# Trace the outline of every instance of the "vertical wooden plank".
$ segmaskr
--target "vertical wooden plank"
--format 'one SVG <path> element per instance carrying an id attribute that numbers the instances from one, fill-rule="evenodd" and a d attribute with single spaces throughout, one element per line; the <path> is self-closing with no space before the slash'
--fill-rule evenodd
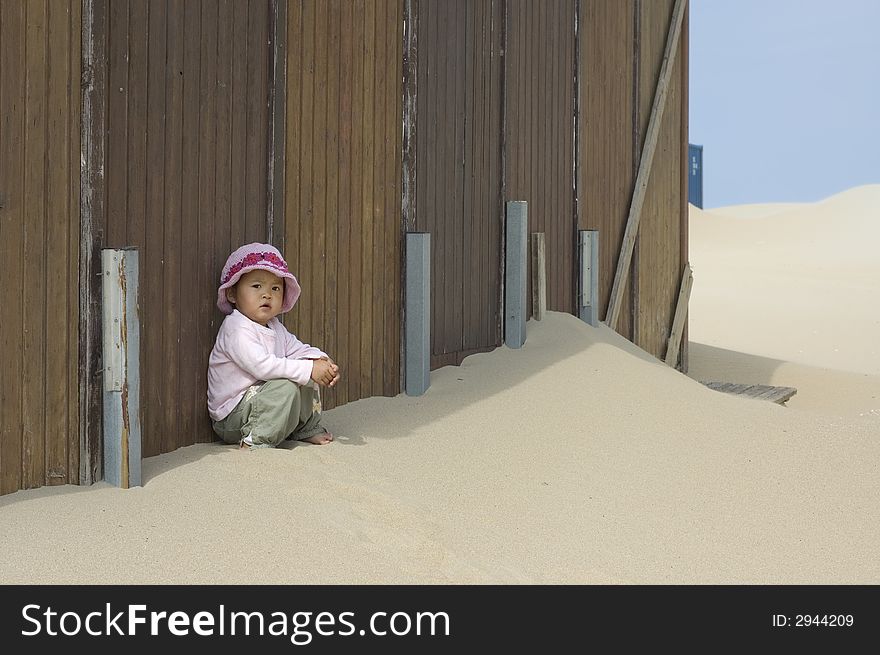
<path id="1" fill-rule="evenodd" d="M 644 120 L 642 106 L 644 94 L 641 87 L 642 74 L 642 42 L 643 36 L 642 21 L 643 5 L 642 0 L 634 0 L 632 15 L 632 69 L 632 83 L 633 87 L 632 96 L 633 126 L 632 147 L 633 151 L 631 163 L 632 167 L 633 189 L 635 188 L 642 152 L 644 131 L 643 124 Z M 622 327 L 619 320 L 617 330 L 636 344 L 639 338 L 637 317 L 639 309 L 638 287 L 635 282 L 639 276 L 640 242 L 636 233 L 632 251 L 631 275 L 622 292 L 622 309 L 620 313 L 625 315 L 625 321 Z M 609 300 L 609 315 L 612 305 L 614 296 L 613 287 Z M 626 238 L 626 222 L 624 218 L 622 244 Z M 615 278 L 617 265 L 619 265 L 619 253 L 615 253 Z"/>
<path id="2" fill-rule="evenodd" d="M 567 36 L 564 24 L 565 8 L 568 0 L 557 0 L 552 37 L 558 46 L 553 58 L 553 63 L 554 127 L 555 157 L 552 150 L 548 155 L 554 163 L 557 175 L 551 178 L 554 208 L 553 213 L 554 230 L 558 236 L 556 283 L 557 289 L 556 311 L 567 311 L 566 276 L 569 251 L 571 240 L 567 229 L 568 223 L 565 208 L 567 196 L 565 185 L 571 176 L 564 165 L 569 140 L 567 136 L 569 122 L 565 106 L 567 84 L 562 75 L 567 49 Z"/>
<path id="3" fill-rule="evenodd" d="M 483 65 L 487 72 L 484 96 L 487 107 L 484 132 L 486 139 L 483 169 L 485 180 L 482 194 L 485 199 L 486 224 L 483 233 L 483 254 L 486 263 L 481 272 L 483 287 L 483 303 L 486 308 L 482 333 L 482 345 L 500 343 L 500 311 L 502 290 L 495 286 L 497 279 L 495 272 L 499 268 L 501 245 L 493 239 L 495 232 L 493 228 L 503 220 L 500 212 L 496 212 L 496 204 L 501 205 L 507 196 L 508 176 L 505 149 L 509 125 L 516 121 L 520 105 L 518 88 L 518 77 L 511 72 L 516 52 L 511 53 L 510 47 L 514 43 L 510 3 L 493 1 L 485 24 L 486 44 L 483 51 Z M 505 54 L 494 56 L 496 33 L 500 33 L 501 49 Z M 493 174 L 493 165 L 498 154 L 498 190 L 494 186 L 496 178 Z M 502 150 L 496 154 L 493 145 L 500 142 Z M 495 93 L 495 82 L 497 78 L 500 94 Z M 500 15 L 500 20 L 495 22 L 496 14 Z M 497 104 L 501 111 L 494 111 Z M 499 75 L 494 75 L 496 70 L 500 71 Z"/>
<path id="4" fill-rule="evenodd" d="M 139 289 L 144 290 L 152 281 L 151 274 L 154 269 L 147 260 L 147 247 L 149 227 L 146 214 L 148 178 L 155 173 L 147 164 L 148 91 L 149 16 L 150 8 L 148 0 L 130 0 L 128 27 L 128 46 L 127 59 L 128 77 L 126 117 L 127 147 L 125 162 L 127 183 L 125 190 L 126 219 L 124 245 L 137 247 L 139 251 L 140 271 Z M 141 396 L 146 401 L 148 387 L 162 375 L 149 351 L 147 340 L 140 339 L 140 375 L 143 382 Z M 140 334 L 145 336 L 152 318 L 162 314 L 151 314 L 142 290 L 140 316 Z M 148 412 L 144 401 L 141 405 L 144 418 L 142 429 L 142 445 Z M 108 172 L 114 178 L 117 172 L 115 168 Z"/>
<path id="5" fill-rule="evenodd" d="M 245 137 L 245 181 L 244 196 L 245 204 L 243 208 L 245 227 L 242 243 L 266 241 L 266 215 L 260 211 L 265 205 L 265 189 L 266 161 L 262 154 L 261 147 L 266 138 L 261 119 L 261 106 L 266 100 L 261 94 L 262 84 L 261 77 L 264 71 L 260 64 L 263 51 L 266 49 L 266 41 L 261 38 L 263 31 L 261 7 L 266 0 L 247 0 L 248 28 L 246 50 L 246 93 L 244 101 L 246 120 L 244 125 Z"/>
<path id="6" fill-rule="evenodd" d="M 413 0 L 408 6 L 418 15 L 411 25 L 416 32 L 415 91 L 415 161 L 413 176 L 416 192 L 413 204 L 415 211 L 409 231 L 426 231 L 426 217 L 427 205 L 425 196 L 429 189 L 427 183 L 433 163 L 433 152 L 428 143 L 434 133 L 433 124 L 430 120 L 430 113 L 431 106 L 427 101 L 430 91 L 430 70 L 429 63 L 432 57 L 431 42 L 432 25 L 428 21 L 430 20 L 432 3 Z"/>
<path id="7" fill-rule="evenodd" d="M 198 316 L 195 361 L 192 373 L 194 377 L 193 414 L 195 418 L 195 441 L 208 441 L 214 439 L 206 413 L 207 379 L 206 372 L 211 349 L 217 332 L 212 323 L 212 318 L 216 311 L 216 290 L 219 284 L 216 260 L 219 256 L 215 246 L 216 234 L 226 232 L 224 219 L 228 220 L 228 203 L 222 218 L 219 211 L 219 195 L 216 183 L 221 158 L 224 166 L 229 166 L 223 147 L 229 131 L 220 131 L 218 124 L 217 108 L 221 95 L 218 91 L 221 76 L 220 45 L 218 37 L 221 26 L 219 22 L 221 7 L 212 0 L 201 0 L 201 33 L 199 57 L 199 91 L 198 152 L 197 208 L 193 218 L 197 224 L 197 246 Z"/>
<path id="8" fill-rule="evenodd" d="M 286 155 L 286 142 L 285 131 L 287 120 L 286 104 L 287 98 L 287 59 L 288 5 L 287 0 L 269 0 L 269 48 L 268 53 L 269 79 L 268 120 L 269 124 L 267 194 L 268 242 L 273 243 L 283 253 L 285 249 L 284 230 L 285 179 L 284 166 Z"/>
<path id="9" fill-rule="evenodd" d="M 165 154 L 166 117 L 169 113 L 166 103 L 166 69 L 168 6 L 166 0 L 148 4 L 148 85 L 147 108 L 147 169 L 149 173 L 146 178 L 146 240 L 142 266 L 145 283 L 143 287 L 145 329 L 143 336 L 145 359 L 149 366 L 149 380 L 164 378 L 163 330 L 165 275 L 164 257 L 165 243 L 165 207 L 164 194 L 166 173 Z M 146 457 L 162 452 L 162 437 L 164 430 L 164 403 L 163 384 L 145 383 L 143 391 L 142 455 Z M 147 320 L 152 324 L 146 330 Z"/>
<path id="10" fill-rule="evenodd" d="M 324 223 L 324 260 L 323 273 L 319 285 L 324 291 L 323 299 L 317 315 L 322 319 L 320 347 L 333 358 L 337 357 L 337 333 L 339 301 L 337 297 L 337 263 L 342 253 L 338 250 L 338 200 L 339 176 L 340 87 L 341 51 L 340 40 L 341 0 L 333 0 L 325 6 L 327 38 L 327 71 L 325 75 L 327 82 L 326 116 L 327 122 L 326 171 L 325 175 L 326 203 Z M 330 389 L 326 395 L 329 406 L 335 406 L 337 401 L 335 389 Z"/>
<path id="11" fill-rule="evenodd" d="M 334 351 L 329 353 L 340 365 L 344 381 L 335 392 L 335 401 L 339 406 L 352 399 L 350 392 L 351 361 L 354 353 L 350 347 L 352 333 L 359 328 L 352 318 L 349 295 L 353 279 L 349 256 L 354 246 L 351 237 L 352 224 L 357 220 L 352 215 L 352 208 L 350 187 L 353 171 L 360 163 L 352 160 L 352 127 L 354 118 L 352 106 L 353 88 L 352 78 L 354 14 L 352 2 L 342 1 L 339 10 L 340 49 L 339 54 L 339 109 L 338 113 L 339 145 L 339 163 L 334 192 L 338 198 L 337 218 L 338 242 L 338 252 L 333 264 L 338 282 L 335 302 L 338 306 L 337 313 L 337 337 Z"/>
<path id="12" fill-rule="evenodd" d="M 376 4 L 373 34 L 374 49 L 373 60 L 373 123 L 368 127 L 373 136 L 373 188 L 369 191 L 372 198 L 371 209 L 373 228 L 373 253 L 369 260 L 373 279 L 370 305 L 373 310 L 373 338 L 370 367 L 372 375 L 368 395 L 372 396 L 381 393 L 384 385 L 385 367 L 384 369 L 386 328 L 383 324 L 385 315 L 384 309 L 386 289 L 383 284 L 384 258 L 375 256 L 382 249 L 385 220 L 384 209 L 385 183 L 385 149 L 383 125 L 385 121 L 388 68 L 388 40 L 386 32 L 387 15 L 390 4 L 389 0 L 379 0 Z"/>
<path id="13" fill-rule="evenodd" d="M 535 186 L 533 190 L 533 201 L 530 207 L 529 218 L 537 223 L 537 231 L 543 232 L 550 237 L 550 258 L 553 263 L 550 272 L 550 296 L 552 307 L 556 308 L 558 243 L 558 239 L 555 229 L 554 203 L 550 197 L 551 174 L 555 172 L 555 166 L 548 156 L 548 150 L 556 146 L 555 135 L 555 114 L 556 100 L 554 96 L 553 73 L 553 63 L 558 45 L 557 41 L 551 40 L 551 36 L 558 0 L 549 0 L 544 8 L 540 11 L 536 30 L 532 30 L 532 38 L 538 46 L 538 54 L 537 65 L 534 71 L 536 104 L 535 122 L 527 127 L 535 140 L 535 155 L 530 164 L 534 172 Z M 545 47 L 548 43 L 553 43 L 553 47 Z"/>
<path id="14" fill-rule="evenodd" d="M 249 22 L 249 2 L 245 0 L 233 0 L 232 5 L 232 47 L 231 114 L 230 182 L 230 245 L 220 265 L 231 252 L 247 242 L 246 217 L 248 210 L 246 196 L 248 187 L 249 164 L 247 149 L 248 144 L 246 123 L 249 119 L 247 102 L 248 84 L 248 60 L 251 29 Z"/>
<path id="15" fill-rule="evenodd" d="M 402 157 L 403 137 L 400 128 L 403 118 L 400 82 L 403 76 L 404 39 L 403 28 L 403 0 L 393 0 L 390 20 L 387 28 L 391 36 L 391 43 L 395 46 L 391 51 L 393 74 L 389 76 L 389 96 L 392 108 L 386 114 L 385 132 L 387 141 L 386 154 L 391 166 L 389 177 L 390 192 L 386 194 L 386 250 L 390 256 L 385 262 L 384 283 L 387 293 L 385 308 L 385 382 L 384 395 L 395 396 L 401 391 L 401 363 L 402 303 L 401 284 L 403 225 L 403 218 L 401 210 L 402 176 Z"/>
<path id="16" fill-rule="evenodd" d="M 308 285 L 302 293 L 309 295 L 308 314 L 301 317 L 308 322 L 308 342 L 324 347 L 324 331 L 326 268 L 327 171 L 329 139 L 327 134 L 328 124 L 328 75 L 330 67 L 328 45 L 329 33 L 329 12 L 326 2 L 316 3 L 315 16 L 315 79 L 314 113 L 311 119 L 314 143 L 311 164 L 313 170 L 312 183 L 314 198 L 313 212 L 309 231 L 308 246 L 312 253 L 312 264 L 308 272 Z"/>
<path id="17" fill-rule="evenodd" d="M 164 259 L 164 282 L 162 306 L 163 326 L 162 357 L 165 381 L 162 398 L 163 418 L 161 424 L 161 452 L 169 452 L 177 448 L 180 433 L 179 412 L 180 387 L 179 368 L 180 349 L 178 344 L 182 305 L 180 301 L 179 290 L 181 271 L 181 258 L 182 218 L 181 214 L 182 192 L 182 167 L 183 91 L 184 39 L 183 0 L 170 0 L 168 5 L 166 83 L 167 115 L 164 156 L 166 180 L 164 192 L 165 225 L 162 255 Z"/>
<path id="18" fill-rule="evenodd" d="M 493 25 L 491 29 L 492 53 L 489 63 L 492 73 L 492 78 L 489 104 L 492 109 L 492 116 L 490 134 L 492 139 L 490 172 L 489 179 L 492 185 L 493 211 L 489 236 L 494 259 L 489 269 L 490 275 L 490 289 L 493 295 L 494 315 L 492 340 L 489 345 L 500 346 L 502 342 L 502 316 L 501 311 L 503 292 L 500 282 L 502 237 L 501 232 L 504 205 L 503 201 L 504 181 L 502 166 L 501 143 L 503 130 L 502 115 L 503 92 L 504 92 L 500 53 L 504 44 L 503 18 L 505 5 L 497 0 L 493 0 Z"/>
<path id="19" fill-rule="evenodd" d="M 81 359 L 78 345 L 80 337 L 80 304 L 79 300 L 80 286 L 73 281 L 78 280 L 80 268 L 80 229 L 79 210 L 81 199 L 80 191 L 81 139 L 77 141 L 85 118 L 82 109 L 82 84 L 77 84 L 76 80 L 82 80 L 82 46 L 81 33 L 83 22 L 83 2 L 71 2 L 68 26 L 70 35 L 68 59 L 71 63 L 70 78 L 72 82 L 69 93 L 67 114 L 69 123 L 67 156 L 69 175 L 68 179 L 69 217 L 67 230 L 68 236 L 68 305 L 67 324 L 69 332 L 68 345 L 67 391 L 69 409 L 67 430 L 68 444 L 68 482 L 75 484 L 85 483 L 80 474 L 80 437 L 79 430 L 81 415 L 86 410 L 80 403 L 79 371 Z"/>
<path id="20" fill-rule="evenodd" d="M 542 203 L 545 208 L 545 232 L 553 232 L 555 245 L 552 261 L 553 279 L 553 310 L 563 311 L 562 294 L 563 289 L 562 272 L 565 251 L 564 236 L 561 223 L 561 201 L 564 197 L 560 191 L 563 172 L 560 165 L 564 151 L 561 130 L 561 86 L 558 79 L 559 62 L 564 46 L 564 39 L 559 29 L 560 12 L 562 0 L 553 0 L 552 9 L 548 15 L 548 22 L 545 34 L 546 42 L 555 44 L 554 48 L 548 48 L 547 68 L 543 75 L 547 80 L 547 92 L 550 96 L 549 101 L 545 107 L 553 113 L 546 122 L 549 136 L 544 142 L 541 160 L 545 161 L 542 193 L 546 196 Z"/>
<path id="21" fill-rule="evenodd" d="M 244 58 L 242 87 L 244 91 L 242 104 L 245 120 L 242 127 L 244 148 L 242 152 L 244 169 L 242 177 L 244 182 L 242 214 L 243 228 L 241 243 L 262 242 L 263 238 L 254 235 L 255 225 L 259 223 L 261 218 L 258 213 L 260 180 L 265 170 L 258 151 L 258 141 L 262 135 L 258 129 L 260 71 L 258 61 L 262 44 L 259 37 L 260 29 L 257 3 L 261 0 L 241 0 L 247 7 L 247 32 L 241 53 Z"/>
<path id="22" fill-rule="evenodd" d="M 447 302 L 450 308 L 447 329 L 450 335 L 449 347 L 455 351 L 461 351 L 463 347 L 463 334 L 462 307 L 466 300 L 464 293 L 464 274 L 465 262 L 462 255 L 464 247 L 464 214 L 465 208 L 464 161 L 469 157 L 464 150 L 465 136 L 465 124 L 469 116 L 467 110 L 465 81 L 467 74 L 466 57 L 467 33 L 472 29 L 467 20 L 467 2 L 458 2 L 456 7 L 455 44 L 455 67 L 454 71 L 455 89 L 454 114 L 455 118 L 454 139 L 454 178 L 454 204 L 450 218 L 452 219 L 450 239 L 452 284 L 449 288 Z"/>
<path id="23" fill-rule="evenodd" d="M 27 302 L 28 312 L 23 316 L 22 417 L 23 448 L 22 453 L 23 485 L 26 489 L 41 486 L 45 483 L 45 440 L 44 389 L 46 358 L 45 348 L 46 340 L 46 272 L 44 267 L 38 266 L 31 270 L 32 262 L 45 262 L 46 250 L 46 135 L 47 55 L 47 6 L 42 0 L 31 0 L 26 4 L 25 51 L 26 55 L 25 64 L 26 88 L 24 103 L 26 127 L 24 146 L 24 230 L 23 261 L 27 267 L 23 270 L 21 303 L 35 298 L 38 302 Z"/>
<path id="24" fill-rule="evenodd" d="M 481 232 L 485 217 L 482 211 L 481 184 L 481 169 L 484 138 L 482 132 L 482 124 L 485 114 L 485 108 L 482 99 L 482 83 L 483 73 L 481 44 L 484 37 L 483 29 L 486 6 L 485 2 L 475 5 L 468 19 L 471 27 L 467 56 L 470 74 L 467 83 L 467 92 L 473 109 L 469 123 L 466 150 L 469 154 L 465 174 L 469 184 L 466 194 L 470 206 L 465 216 L 465 255 L 469 270 L 466 281 L 468 307 L 464 319 L 465 323 L 463 339 L 465 348 L 475 348 L 481 341 L 484 308 L 481 302 L 481 272 L 483 255 L 480 250 Z"/>
<path id="25" fill-rule="evenodd" d="M 302 140 L 300 151 L 300 199 L 301 205 L 297 242 L 298 261 L 295 266 L 301 287 L 302 293 L 289 323 L 297 336 L 307 342 L 314 342 L 309 322 L 313 305 L 312 287 L 314 278 L 312 265 L 314 260 L 313 224 L 317 218 L 315 212 L 315 190 L 312 178 L 317 175 L 313 163 L 313 152 L 318 146 L 314 133 L 313 122 L 316 116 L 316 78 L 320 74 L 316 67 L 316 52 L 317 42 L 316 15 L 319 5 L 313 0 L 306 0 L 302 6 L 302 91 L 300 116 Z"/>
<path id="26" fill-rule="evenodd" d="M 471 255 L 475 263 L 472 300 L 475 306 L 471 331 L 473 338 L 469 345 L 474 348 L 487 342 L 486 328 L 490 306 L 486 291 L 487 262 L 490 256 L 487 246 L 488 224 L 493 218 L 488 210 L 490 188 L 487 184 L 488 170 L 487 160 L 489 139 L 488 128 L 488 70 L 486 54 L 490 47 L 488 26 L 491 15 L 491 3 L 479 3 L 476 7 L 474 23 L 476 27 L 473 44 L 474 74 L 473 88 L 475 112 L 473 132 L 473 204 L 474 208 Z"/>
<path id="27" fill-rule="evenodd" d="M 128 110 L 129 0 L 115 0 L 108 3 L 109 14 L 108 45 L 108 113 L 107 117 L 108 137 L 107 164 L 107 226 L 105 247 L 119 248 L 127 246 L 128 188 Z"/>
<path id="28" fill-rule="evenodd" d="M 302 136 L 301 132 L 303 61 L 303 36 L 302 15 L 303 3 L 298 0 L 288 3 L 287 38 L 287 69 L 285 113 L 285 162 L 282 173 L 285 179 L 284 187 L 285 195 L 285 216 L 289 217 L 284 226 L 283 241 L 283 253 L 287 259 L 293 273 L 298 276 L 300 263 L 298 256 L 299 238 L 298 227 L 302 219 L 300 189 Z M 282 319 L 286 327 L 291 328 L 289 316 L 285 315 Z"/>
<path id="29" fill-rule="evenodd" d="M 574 314 L 578 313 L 577 298 L 577 289 L 578 261 L 576 256 L 578 239 L 577 174 L 576 164 L 578 116 L 576 103 L 577 77 L 577 59 L 578 47 L 576 31 L 576 24 L 579 0 L 570 0 L 567 16 L 567 29 L 568 47 L 564 75 L 566 86 L 566 105 L 568 113 L 567 128 L 571 132 L 566 151 L 566 168 L 569 184 L 566 194 L 567 199 L 568 228 L 571 235 L 571 245 L 569 249 L 567 270 L 568 290 L 567 294 L 569 311 Z"/>
<path id="30" fill-rule="evenodd" d="M 352 329 L 349 335 L 350 359 L 347 383 L 349 398 L 362 398 L 361 390 L 362 354 L 369 342 L 365 340 L 361 327 L 364 321 L 361 309 L 362 288 L 364 284 L 364 274 L 362 264 L 362 239 L 365 229 L 362 213 L 362 199 L 364 179 L 364 163 L 367 159 L 364 149 L 364 130 L 363 126 L 365 73 L 363 65 L 365 42 L 364 0 L 355 0 L 351 38 L 353 55 L 350 63 L 352 78 L 352 136 L 352 175 L 349 186 L 351 226 L 350 276 L 351 284 L 348 293 Z"/>
<path id="31" fill-rule="evenodd" d="M 24 107 L 25 91 L 25 34 L 26 26 L 25 3 L 0 2 L 0 58 L 4 62 L 0 69 L 0 160 L 3 164 L 0 168 L 0 190 L 4 195 L 3 206 L 0 210 L 0 256 L 4 262 L 3 281 L 10 294 L 4 304 L 3 319 L 0 323 L 0 365 L 14 383 L 0 385 L 0 465 L 0 494 L 11 493 L 22 488 L 22 383 L 22 354 L 24 342 L 24 322 L 21 292 L 23 281 L 24 204 L 25 192 L 23 175 L 24 167 L 24 140 L 26 127 Z"/>
<path id="32" fill-rule="evenodd" d="M 234 0 L 220 0 L 218 8 L 216 107 L 216 139 L 217 147 L 215 173 L 215 228 L 213 236 L 213 255 L 211 267 L 212 289 L 211 333 L 216 335 L 223 317 L 216 308 L 216 292 L 224 263 L 229 254 L 240 244 L 236 233 L 234 243 L 232 225 L 238 218 L 233 212 L 233 167 L 234 163 L 233 152 L 234 135 L 233 131 L 234 107 L 233 68 L 236 60 Z M 235 177 L 240 178 L 237 172 Z"/>
<path id="33" fill-rule="evenodd" d="M 366 3 L 364 16 L 365 36 L 362 64 L 364 69 L 362 126 L 364 141 L 363 163 L 365 168 L 361 193 L 361 203 L 359 211 L 363 219 L 362 250 L 361 313 L 363 346 L 361 350 L 360 392 L 362 398 L 371 395 L 372 373 L 373 316 L 372 295 L 373 277 L 373 227 L 374 217 L 372 208 L 373 192 L 375 136 L 373 132 L 374 117 L 375 69 L 375 23 L 375 3 L 371 1 Z"/>
<path id="34" fill-rule="evenodd" d="M 466 40 L 462 47 L 464 63 L 464 106 L 466 119 L 463 138 L 463 219 L 461 225 L 460 251 L 464 270 L 463 279 L 468 282 L 463 285 L 461 297 L 462 310 L 460 331 L 461 335 L 461 348 L 471 348 L 476 341 L 474 327 L 478 324 L 475 315 L 479 305 L 473 295 L 478 288 L 478 278 L 479 258 L 475 251 L 475 235 L 479 219 L 475 205 L 475 168 L 477 160 L 476 145 L 478 119 L 477 118 L 477 103 L 475 90 L 477 77 L 476 58 L 476 38 L 480 31 L 478 20 L 478 3 L 467 3 L 465 12 Z"/>
<path id="35" fill-rule="evenodd" d="M 69 483 L 67 434 L 71 404 L 68 392 L 68 364 L 70 356 L 70 328 L 68 323 L 69 309 L 69 291 L 73 278 L 69 278 L 69 225 L 77 215 L 71 211 L 69 188 L 71 174 L 70 155 L 71 142 L 68 86 L 71 80 L 70 41 L 70 4 L 64 3 L 48 4 L 47 134 L 46 155 L 47 164 L 46 269 L 46 318 L 47 344 L 44 412 L 46 440 L 46 483 L 52 485 Z"/>
<path id="36" fill-rule="evenodd" d="M 195 417 L 204 415 L 204 403 L 197 403 L 196 393 L 200 378 L 206 377 L 205 370 L 199 370 L 199 307 L 211 298 L 198 295 L 191 296 L 194 286 L 198 289 L 199 253 L 199 236 L 200 106 L 202 102 L 200 76 L 200 55 L 202 38 L 200 2 L 188 1 L 182 7 L 183 38 L 182 79 L 181 185 L 180 242 L 174 246 L 178 252 L 180 273 L 177 281 L 176 302 L 181 310 L 177 327 L 178 355 L 177 360 L 179 389 L 176 401 L 180 427 L 175 434 L 175 448 L 191 444 L 197 436 Z"/>
<path id="37" fill-rule="evenodd" d="M 556 156 L 550 155 L 554 161 L 558 174 L 554 179 L 554 199 L 556 206 L 554 213 L 554 221 L 559 237 L 558 292 L 557 311 L 569 312 L 568 299 L 570 250 L 573 245 L 567 208 L 569 195 L 567 187 L 570 182 L 570 171 L 565 167 L 570 141 L 571 114 L 566 105 L 568 84 L 568 78 L 564 75 L 568 49 L 567 8 L 570 0 L 557 0 L 558 4 L 554 28 L 554 36 L 559 47 L 554 58 L 554 95 L 556 102 L 556 116 L 554 127 L 556 134 Z"/>
<path id="38" fill-rule="evenodd" d="M 532 93 L 534 104 L 534 111 L 531 124 L 524 126 L 532 142 L 533 154 L 528 163 L 532 182 L 530 193 L 529 218 L 533 230 L 547 233 L 548 229 L 547 207 L 545 205 L 545 178 L 547 162 L 543 159 L 547 138 L 552 138 L 548 119 L 552 121 L 552 108 L 553 100 L 547 89 L 550 57 L 552 56 L 551 49 L 542 46 L 546 41 L 547 28 L 554 2 L 550 0 L 534 15 L 535 21 L 530 27 L 529 38 L 535 49 L 536 57 L 531 72 Z M 552 250 L 555 251 L 555 245 L 551 237 Z"/>
<path id="39" fill-rule="evenodd" d="M 78 271 L 79 285 L 79 355 L 77 375 L 81 411 L 78 433 L 80 456 L 79 482 L 88 485 L 102 477 L 102 393 L 99 370 L 101 342 L 100 311 L 100 251 L 106 220 L 105 156 L 106 150 L 107 77 L 106 36 L 108 27 L 106 0 L 85 0 L 82 4 L 81 45 L 83 100 L 82 104 L 81 151 L 75 155 L 80 163 L 80 203 L 79 248 L 81 264 Z"/>
<path id="40" fill-rule="evenodd" d="M 432 265 L 431 280 L 434 291 L 431 310 L 432 326 L 432 354 L 443 354 L 447 353 L 446 315 L 449 308 L 446 291 L 448 283 L 447 243 L 448 239 L 447 226 L 451 209 L 447 200 L 454 190 L 450 179 L 448 162 L 453 157 L 450 153 L 452 142 L 449 122 L 450 116 L 454 118 L 455 106 L 448 100 L 451 94 L 449 83 L 453 75 L 453 56 L 440 56 L 440 44 L 449 42 L 453 33 L 454 3 L 444 3 L 438 7 L 437 40 L 438 58 L 436 95 L 439 113 L 437 117 L 437 168 L 435 182 L 440 182 L 435 188 L 435 202 L 433 206 L 436 216 L 432 232 L 436 232 L 436 242 L 432 235 Z"/>

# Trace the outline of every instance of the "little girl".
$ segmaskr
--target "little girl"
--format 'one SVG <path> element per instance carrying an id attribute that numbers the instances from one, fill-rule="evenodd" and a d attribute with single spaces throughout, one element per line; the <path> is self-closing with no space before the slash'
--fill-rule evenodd
<path id="1" fill-rule="evenodd" d="M 241 448 L 273 447 L 290 438 L 315 444 L 328 444 L 333 437 L 320 423 L 320 413 L 314 402 L 317 385 L 332 387 L 340 380 L 339 367 L 321 350 L 301 342 L 282 325 L 277 316 L 292 309 L 300 294 L 300 286 L 278 250 L 269 244 L 252 243 L 236 249 L 225 262 L 218 291 L 217 306 L 227 316 L 222 323 L 209 359 L 208 374 L 208 409 L 216 434 L 227 443 L 238 443 Z"/>

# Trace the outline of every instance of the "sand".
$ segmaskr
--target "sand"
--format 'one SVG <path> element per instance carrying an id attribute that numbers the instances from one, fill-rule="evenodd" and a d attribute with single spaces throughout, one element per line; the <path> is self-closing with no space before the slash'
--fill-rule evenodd
<path id="1" fill-rule="evenodd" d="M 878 258 L 869 256 L 880 235 L 880 186 L 857 188 L 821 203 L 737 214 L 691 210 L 691 259 L 694 268 L 689 377 L 669 368 L 605 327 L 592 328 L 569 315 L 552 312 L 541 322 L 530 321 L 523 349 L 500 348 L 434 372 L 425 396 L 366 399 L 326 412 L 325 423 L 338 437 L 333 444 L 246 452 L 217 444 L 196 445 L 143 461 L 144 486 L 123 491 L 104 484 L 35 489 L 0 497 L 0 580 L 4 583 L 514 583 L 697 583 L 880 583 L 880 470 L 880 360 L 878 352 Z M 799 387 L 786 406 L 709 391 L 698 379 L 765 382 Z"/>

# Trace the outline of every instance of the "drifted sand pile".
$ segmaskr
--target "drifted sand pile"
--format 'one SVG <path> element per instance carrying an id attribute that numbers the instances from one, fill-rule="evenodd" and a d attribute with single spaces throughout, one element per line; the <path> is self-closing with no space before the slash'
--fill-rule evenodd
<path id="1" fill-rule="evenodd" d="M 695 278 L 691 307 L 691 377 L 798 386 L 798 394 L 785 406 L 718 393 L 655 360 L 605 327 L 594 329 L 568 315 L 551 312 L 543 322 L 529 321 L 527 343 L 521 350 L 499 349 L 434 372 L 426 396 L 366 399 L 326 412 L 325 423 L 338 437 L 334 444 L 246 452 L 217 444 L 193 446 L 144 461 L 144 487 L 123 491 L 108 486 L 43 488 L 0 497 L 0 582 L 20 583 L 880 583 L 880 412 L 876 266 L 868 255 L 880 235 L 879 222 L 861 213 L 863 201 L 880 208 L 876 187 L 866 187 L 818 204 L 791 208 L 783 213 L 742 218 L 692 210 L 691 252 Z M 807 251 L 819 236 L 828 256 L 817 262 Z"/>

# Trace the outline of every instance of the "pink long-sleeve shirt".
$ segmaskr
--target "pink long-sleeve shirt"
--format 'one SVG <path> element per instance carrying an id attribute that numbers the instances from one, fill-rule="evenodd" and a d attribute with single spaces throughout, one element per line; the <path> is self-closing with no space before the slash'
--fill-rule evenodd
<path id="1" fill-rule="evenodd" d="M 326 356 L 324 352 L 300 341 L 284 327 L 277 318 L 271 319 L 265 327 L 251 320 L 235 309 L 222 323 L 209 359 L 207 396 L 209 414 L 213 421 L 221 420 L 229 415 L 243 397 L 248 388 L 260 382 L 275 379 L 288 379 L 300 385 L 308 384 L 311 379 L 314 359 Z"/>

